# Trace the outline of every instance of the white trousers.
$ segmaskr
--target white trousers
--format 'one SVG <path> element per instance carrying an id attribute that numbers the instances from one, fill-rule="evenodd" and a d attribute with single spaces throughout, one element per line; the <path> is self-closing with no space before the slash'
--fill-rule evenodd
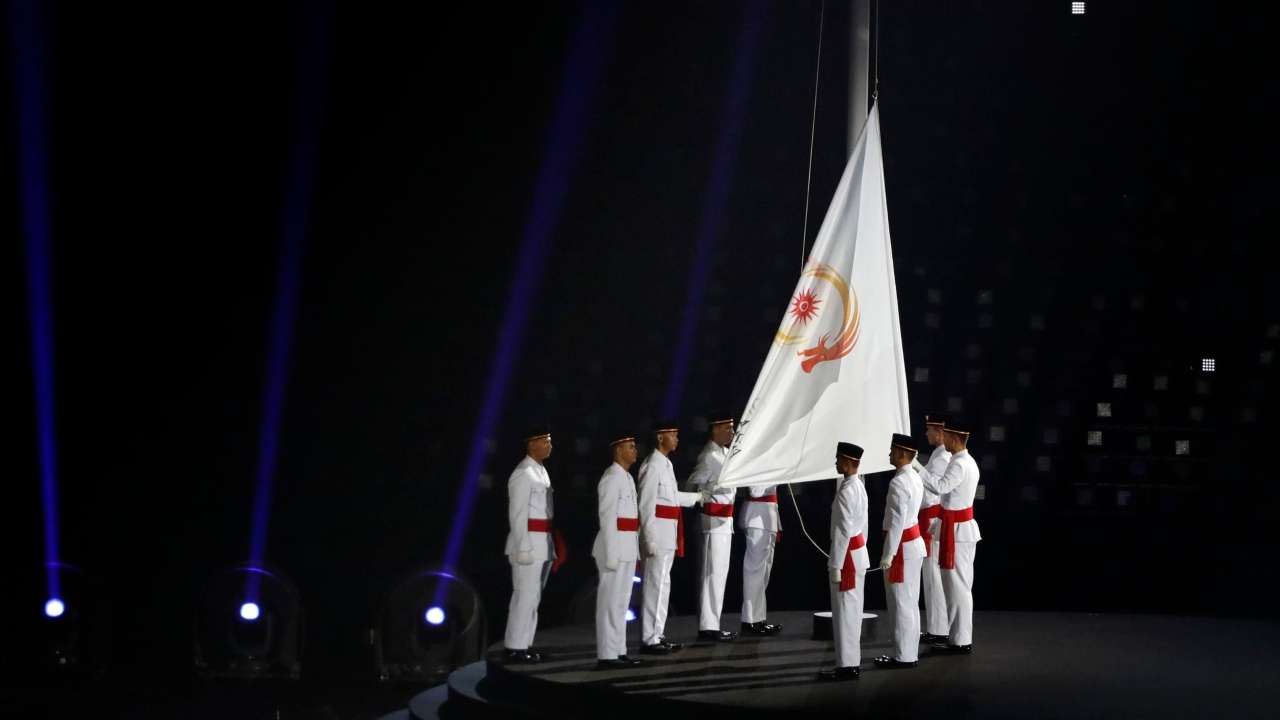
<path id="1" fill-rule="evenodd" d="M 949 634 L 949 621 L 947 608 L 938 561 L 939 557 L 939 543 L 935 540 L 931 546 L 929 556 L 923 560 L 921 575 L 921 594 L 923 598 L 925 610 L 923 621 L 925 632 L 932 635 L 945 636 Z"/>
<path id="2" fill-rule="evenodd" d="M 904 583 L 890 583 L 888 570 L 883 573 L 887 605 L 887 615 L 893 629 L 894 654 L 893 659 L 903 662 L 917 662 L 920 639 L 920 620 L 919 603 L 921 566 L 923 558 L 912 558 L 904 557 Z"/>
<path id="3" fill-rule="evenodd" d="M 603 660 L 615 659 L 626 654 L 626 613 L 633 586 L 634 573 L 636 560 L 621 561 L 617 570 L 607 570 L 603 562 L 596 560 L 599 575 L 596 600 L 596 628 L 597 658 Z"/>
<path id="4" fill-rule="evenodd" d="M 839 591 L 839 583 L 829 583 L 832 614 L 832 628 L 837 667 L 858 667 L 861 663 L 860 639 L 861 633 L 865 584 L 865 569 L 857 568 L 856 587 L 844 592 Z"/>
<path id="5" fill-rule="evenodd" d="M 668 604 L 671 585 L 670 580 L 670 573 L 676 550 L 662 550 L 656 555 L 647 556 L 644 561 L 642 635 L 644 645 L 651 645 L 660 641 L 663 636 L 668 610 Z"/>
<path id="6" fill-rule="evenodd" d="M 537 626 L 538 610 L 542 590 L 550 573 L 551 563 L 536 561 L 529 565 L 520 565 L 511 558 L 513 592 L 511 597 L 504 640 L 504 647 L 509 650 L 526 650 L 532 645 Z"/>
<path id="7" fill-rule="evenodd" d="M 729 567 L 732 535 L 721 533 L 703 533 L 703 541 L 701 571 L 699 630 L 720 630 L 720 621 L 722 610 L 724 593 Z"/>
<path id="8" fill-rule="evenodd" d="M 972 614 L 973 608 L 972 591 L 974 579 L 974 563 L 977 542 L 955 542 L 955 566 L 953 570 L 942 569 L 941 573 L 948 612 L 949 624 L 949 643 L 953 645 L 972 645 Z"/>
<path id="9" fill-rule="evenodd" d="M 767 616 L 766 593 L 774 557 L 775 532 L 756 528 L 745 529 L 746 545 L 743 563 L 743 602 L 740 620 L 745 623 L 764 622 Z"/>

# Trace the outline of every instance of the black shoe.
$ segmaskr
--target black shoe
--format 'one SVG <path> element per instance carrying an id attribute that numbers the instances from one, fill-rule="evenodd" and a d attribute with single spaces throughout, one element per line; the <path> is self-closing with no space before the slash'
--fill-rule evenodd
<path id="1" fill-rule="evenodd" d="M 652 644 L 642 645 L 639 651 L 643 654 L 665 655 L 675 651 L 671 644 L 664 642 L 660 642 Z"/>
<path id="2" fill-rule="evenodd" d="M 909 662 L 900 661 L 888 656 L 881 656 L 874 659 L 874 663 L 877 668 L 886 669 L 899 669 L 914 668 L 919 664 L 915 661 Z"/>
<path id="3" fill-rule="evenodd" d="M 926 633 L 923 633 L 920 638 L 920 642 L 926 644 L 945 644 L 949 639 L 947 635 L 938 635 Z"/>
<path id="4" fill-rule="evenodd" d="M 633 657 L 623 654 L 616 659 L 625 663 L 629 666 L 637 666 L 645 663 L 641 658 Z"/>
<path id="5" fill-rule="evenodd" d="M 737 633 L 721 630 L 700 630 L 698 634 L 698 640 L 703 640 L 721 642 L 733 641 L 738 637 Z"/>
<path id="6" fill-rule="evenodd" d="M 825 669 L 818 672 L 818 679 L 824 681 L 838 681 L 856 679 L 860 676 L 860 667 L 852 666 L 847 667 L 839 667 L 831 669 Z"/>
<path id="7" fill-rule="evenodd" d="M 936 654 L 972 654 L 973 650 L 972 644 L 960 646 L 946 643 L 941 643 L 931 646 L 932 652 Z"/>
<path id="8" fill-rule="evenodd" d="M 543 661 L 541 656 L 528 650 L 508 650 L 505 656 L 505 663 L 510 664 L 535 664 Z"/>
<path id="9" fill-rule="evenodd" d="M 672 642 L 667 640 L 664 637 L 661 641 L 663 645 L 669 649 L 669 652 L 675 652 L 683 649 L 685 645 L 681 643 Z"/>
<path id="10" fill-rule="evenodd" d="M 754 623 L 742 623 L 742 635 L 765 636 L 777 635 L 782 629 L 780 625 L 771 624 L 763 621 Z"/>

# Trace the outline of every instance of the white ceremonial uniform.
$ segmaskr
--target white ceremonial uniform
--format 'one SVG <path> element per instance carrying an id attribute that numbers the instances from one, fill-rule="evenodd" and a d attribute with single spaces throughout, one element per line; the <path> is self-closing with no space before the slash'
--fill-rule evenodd
<path id="1" fill-rule="evenodd" d="M 720 621 L 729 566 L 733 527 L 732 511 L 737 488 L 729 488 L 712 495 L 709 502 L 703 505 L 700 519 L 702 542 L 699 603 L 699 630 L 720 630 Z M 710 440 L 699 456 L 694 470 L 689 479 L 689 485 L 696 491 L 709 490 L 718 478 L 728 450 Z M 727 516 L 714 513 L 728 512 Z"/>
<path id="2" fill-rule="evenodd" d="M 945 540 L 946 528 L 940 529 L 939 560 L 949 619 L 949 644 L 962 646 L 972 644 L 972 594 L 976 545 L 981 539 L 978 523 L 972 519 L 954 522 L 954 568 L 947 568 Z M 944 511 L 943 525 L 948 522 L 946 514 L 967 511 L 971 512 L 980 476 L 978 465 L 966 449 L 954 454 L 940 479 L 924 481 L 926 488 L 940 495 Z"/>
<path id="3" fill-rule="evenodd" d="M 830 533 L 831 543 L 828 565 L 830 569 L 838 568 L 842 569 L 842 579 L 847 585 L 850 562 L 853 569 L 854 584 L 852 588 L 842 591 L 840 583 L 829 583 L 832 614 L 832 625 L 837 667 L 858 667 L 861 663 L 860 640 L 862 621 L 866 572 L 869 565 L 869 555 L 864 543 L 868 524 L 868 499 L 862 476 L 856 475 L 841 478 L 832 504 Z M 850 540 L 860 536 L 860 540 L 854 542 L 860 546 L 850 552 Z"/>
<path id="4" fill-rule="evenodd" d="M 610 660 L 626 654 L 626 613 L 632 590 L 635 567 L 638 556 L 638 508 L 635 484 L 630 473 L 615 462 L 606 469 L 598 485 L 598 510 L 599 528 L 592 549 L 599 575 L 596 605 L 597 658 L 603 660 Z"/>
<path id="5" fill-rule="evenodd" d="M 747 501 L 740 507 L 738 526 L 746 534 L 746 545 L 743 562 L 743 600 L 741 619 L 743 623 L 765 622 L 767 614 L 766 593 L 773 562 L 777 535 L 781 530 L 779 511 L 776 500 L 777 486 L 750 486 Z M 759 501 L 755 498 L 774 497 L 774 501 Z"/>
<path id="6" fill-rule="evenodd" d="M 902 582 L 893 582 L 892 572 L 886 571 L 884 577 L 888 616 L 893 629 L 894 649 L 893 659 L 902 662 L 918 662 L 920 626 L 919 602 L 920 570 L 926 552 L 923 538 L 917 537 L 901 543 L 903 531 L 917 525 L 917 517 L 923 493 L 923 484 L 917 472 L 908 465 L 897 471 L 890 482 L 882 525 L 885 530 L 885 540 L 881 563 L 892 561 L 901 548 L 903 568 Z"/>
<path id="7" fill-rule="evenodd" d="M 508 480 L 508 511 L 510 528 L 505 548 L 512 570 L 513 591 L 510 602 L 504 644 L 507 650 L 527 650 L 533 641 L 537 626 L 538 608 L 542 591 L 556 556 L 551 532 L 544 530 L 530 530 L 530 524 L 548 526 L 553 516 L 552 489 L 548 472 L 542 464 L 527 456 L 516 467 Z M 524 565 L 520 561 L 520 555 L 530 562 Z"/>
<path id="8" fill-rule="evenodd" d="M 921 532 L 929 536 L 928 553 L 922 565 L 921 592 L 924 601 L 925 613 L 923 617 L 925 632 L 933 635 L 944 636 L 949 634 L 949 621 L 938 561 L 938 544 L 942 518 L 930 518 L 920 526 Z M 940 479 L 951 459 L 951 454 L 943 444 L 934 448 L 925 465 L 917 468 L 922 480 L 929 478 L 931 482 Z M 941 508 L 939 495 L 924 488 L 920 511 L 936 506 Z"/>
<path id="9" fill-rule="evenodd" d="M 645 552 L 643 586 L 644 607 L 642 621 L 642 636 L 644 644 L 651 645 L 662 641 L 667 615 L 670 590 L 670 570 L 678 547 L 677 536 L 678 520 L 658 516 L 658 508 L 675 508 L 693 506 L 700 498 L 699 493 L 679 492 L 671 460 L 655 449 L 642 464 L 639 473 L 639 508 L 641 527 L 641 540 Z"/>

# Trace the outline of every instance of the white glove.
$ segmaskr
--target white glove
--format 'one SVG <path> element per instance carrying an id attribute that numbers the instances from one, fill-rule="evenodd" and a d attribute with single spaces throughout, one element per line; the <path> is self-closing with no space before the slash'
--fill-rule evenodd
<path id="1" fill-rule="evenodd" d="M 893 559 L 891 557 L 882 559 L 880 565 L 881 570 L 888 571 L 892 564 Z"/>
<path id="2" fill-rule="evenodd" d="M 659 550 L 657 544 L 651 541 L 646 543 L 646 551 L 649 556 L 655 556 L 659 555 Z"/>
<path id="3" fill-rule="evenodd" d="M 831 583 L 837 583 L 841 582 L 842 578 L 842 573 L 841 568 L 829 568 L 829 579 Z"/>
<path id="4" fill-rule="evenodd" d="M 615 560 L 605 562 L 605 566 L 608 571 L 616 571 L 620 565 L 620 561 Z"/>
<path id="5" fill-rule="evenodd" d="M 712 502 L 712 491 L 705 489 L 700 491 L 701 498 L 699 502 L 705 505 Z"/>
<path id="6" fill-rule="evenodd" d="M 516 556 L 516 562 L 521 565 L 532 565 L 534 560 L 532 553 L 527 551 L 521 551 Z"/>

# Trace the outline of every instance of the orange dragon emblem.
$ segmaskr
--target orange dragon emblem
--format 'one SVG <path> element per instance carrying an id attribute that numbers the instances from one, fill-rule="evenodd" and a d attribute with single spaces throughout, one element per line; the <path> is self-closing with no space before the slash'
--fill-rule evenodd
<path id="1" fill-rule="evenodd" d="M 816 344 L 798 351 L 797 355 L 802 358 L 801 369 L 808 374 L 821 362 L 839 359 L 849 354 L 857 342 L 860 324 L 860 312 L 856 294 L 841 275 L 828 265 L 822 264 L 809 269 L 802 274 L 802 278 L 811 277 L 818 282 L 825 282 L 833 288 L 842 305 L 842 322 L 838 333 L 832 341 L 830 333 L 823 334 Z M 816 284 L 799 292 L 792 300 L 788 315 L 789 322 L 776 334 L 775 341 L 785 345 L 806 343 L 804 328 L 817 317 L 824 300 L 817 291 Z"/>

